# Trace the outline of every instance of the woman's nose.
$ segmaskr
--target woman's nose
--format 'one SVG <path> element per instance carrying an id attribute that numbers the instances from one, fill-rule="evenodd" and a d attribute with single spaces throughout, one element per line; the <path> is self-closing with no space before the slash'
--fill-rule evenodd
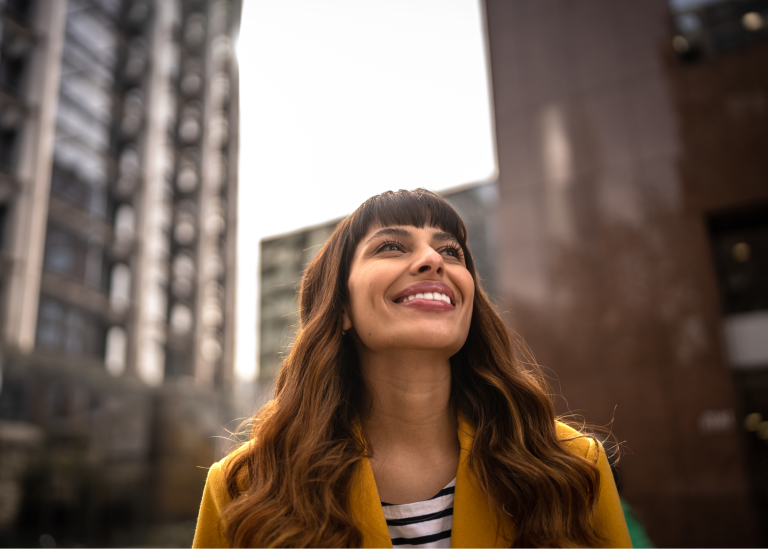
<path id="1" fill-rule="evenodd" d="M 431 246 L 426 246 L 415 255 L 415 259 L 412 265 L 412 274 L 418 274 L 432 272 L 438 274 L 442 274 L 444 267 L 444 263 L 442 255 L 435 250 Z"/>

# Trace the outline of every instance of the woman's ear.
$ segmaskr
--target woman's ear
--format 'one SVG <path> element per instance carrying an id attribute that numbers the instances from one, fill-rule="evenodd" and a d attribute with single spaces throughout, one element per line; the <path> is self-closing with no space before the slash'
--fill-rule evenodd
<path id="1" fill-rule="evenodd" d="M 352 322 L 350 317 L 348 313 L 347 314 L 347 309 L 345 306 L 343 309 L 343 324 L 342 331 L 345 332 L 352 328 Z"/>

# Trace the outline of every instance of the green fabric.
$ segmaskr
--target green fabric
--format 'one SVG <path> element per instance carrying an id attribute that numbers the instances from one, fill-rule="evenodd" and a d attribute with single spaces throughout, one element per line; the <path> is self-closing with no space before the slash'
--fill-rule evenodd
<path id="1" fill-rule="evenodd" d="M 622 497 L 621 504 L 632 543 L 634 548 L 655 548 L 655 546 L 646 533 L 644 528 L 635 516 L 633 511 L 627 502 Z"/>

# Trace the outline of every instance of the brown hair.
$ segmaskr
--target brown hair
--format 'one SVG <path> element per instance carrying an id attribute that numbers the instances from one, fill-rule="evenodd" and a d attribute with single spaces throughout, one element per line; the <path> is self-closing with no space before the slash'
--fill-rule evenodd
<path id="1" fill-rule="evenodd" d="M 357 427 L 369 411 L 369 392 L 359 370 L 357 352 L 349 338 L 342 337 L 342 309 L 348 298 L 347 280 L 355 248 L 371 227 L 396 225 L 433 226 L 454 235 L 464 251 L 467 268 L 475 281 L 474 307 L 468 337 L 462 349 L 451 360 L 453 405 L 477 429 L 469 461 L 478 483 L 501 518 L 506 510 L 515 526 L 514 546 L 595 546 L 600 538 L 590 522 L 600 484 L 597 466 L 573 454 L 558 440 L 553 406 L 538 368 L 532 363 L 525 367 L 515 356 L 512 336 L 479 284 L 468 245 L 466 225 L 446 201 L 427 190 L 387 192 L 369 199 L 340 224 L 304 273 L 299 296 L 300 329 L 276 379 L 274 399 L 253 416 L 252 442 L 232 458 L 225 477 L 232 502 L 221 513 L 228 539 L 232 546 L 281 547 L 353 547 L 362 544 L 362 535 L 350 512 L 349 490 L 359 462 L 365 457 L 365 444 Z"/>

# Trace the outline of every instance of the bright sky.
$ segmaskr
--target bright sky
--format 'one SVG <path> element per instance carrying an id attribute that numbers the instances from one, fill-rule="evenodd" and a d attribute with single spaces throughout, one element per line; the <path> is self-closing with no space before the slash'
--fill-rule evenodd
<path id="1" fill-rule="evenodd" d="M 257 372 L 258 251 L 261 238 L 321 223 L 348 214 L 368 197 L 390 189 L 425 187 L 435 191 L 494 178 L 497 168 L 491 111 L 482 8 L 477 0 L 245 0 L 237 51 L 240 67 L 240 145 L 238 239 L 238 291 L 236 373 L 241 380 L 251 379 Z"/>

